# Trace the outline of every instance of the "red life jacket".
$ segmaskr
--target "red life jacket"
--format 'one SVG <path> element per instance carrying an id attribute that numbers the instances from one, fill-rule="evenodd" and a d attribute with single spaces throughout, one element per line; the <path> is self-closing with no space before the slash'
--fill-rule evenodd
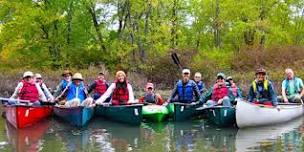
<path id="1" fill-rule="evenodd" d="M 218 84 L 215 84 L 213 87 L 212 96 L 211 98 L 212 100 L 217 102 L 218 100 L 224 98 L 222 97 L 228 96 L 228 87 L 225 85 L 221 85 L 223 86 L 219 87 Z"/>
<path id="2" fill-rule="evenodd" d="M 237 96 L 238 87 L 234 84 L 232 84 L 230 88 L 232 92 L 235 97 Z"/>
<path id="3" fill-rule="evenodd" d="M 128 82 L 126 80 L 125 84 L 126 82 L 126 88 L 120 88 L 116 87 L 113 92 L 112 95 L 112 104 L 116 105 L 123 104 L 127 104 L 127 103 L 129 99 L 129 92 L 127 86 L 128 86 Z M 118 83 L 116 80 L 115 84 L 117 87 L 117 83 Z"/>
<path id="4" fill-rule="evenodd" d="M 96 80 L 95 81 L 96 85 L 95 89 L 95 93 L 98 93 L 99 95 L 103 95 L 106 91 L 108 87 L 107 86 L 105 82 L 106 81 Z"/>
<path id="5" fill-rule="evenodd" d="M 20 91 L 18 95 L 18 97 L 22 100 L 28 100 L 32 102 L 38 101 L 39 99 L 39 95 L 38 90 L 35 84 L 36 83 L 31 83 L 24 81 L 22 81 L 23 86 Z"/>

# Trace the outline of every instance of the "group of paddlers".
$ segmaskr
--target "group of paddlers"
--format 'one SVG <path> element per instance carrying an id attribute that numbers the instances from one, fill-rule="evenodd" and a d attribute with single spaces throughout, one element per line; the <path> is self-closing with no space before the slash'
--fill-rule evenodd
<path id="1" fill-rule="evenodd" d="M 243 98 L 241 90 L 236 84 L 231 76 L 226 77 L 224 73 L 217 73 L 215 84 L 213 85 L 207 90 L 202 80 L 202 76 L 198 71 L 194 76 L 194 80 L 190 79 L 191 74 L 190 69 L 186 68 L 182 70 L 182 79 L 177 82 L 168 100 L 164 101 L 162 97 L 158 94 L 155 91 L 153 83 L 147 83 L 145 87 L 145 94 L 139 100 L 135 99 L 132 87 L 127 78 L 125 72 L 119 71 L 116 73 L 114 82 L 110 84 L 106 81 L 105 76 L 103 72 L 99 72 L 96 80 L 90 85 L 85 85 L 84 80 L 80 72 L 73 74 L 69 71 L 65 70 L 62 75 L 63 78 L 52 95 L 43 81 L 41 74 L 34 74 L 30 71 L 24 72 L 22 80 L 18 84 L 9 102 L 10 104 L 14 104 L 20 100 L 26 100 L 33 104 L 38 105 L 42 102 L 56 102 L 60 105 L 63 105 L 68 107 L 77 106 L 88 106 L 96 104 L 109 103 L 113 105 L 125 105 L 135 103 L 141 103 L 165 105 L 171 102 L 176 102 L 194 104 L 204 104 L 208 106 L 214 106 L 218 105 L 231 106 L 235 105 L 238 100 Z M 285 70 L 286 77 L 282 83 L 282 96 L 278 97 L 272 82 L 268 80 L 266 70 L 262 68 L 257 69 L 255 74 L 256 78 L 252 81 L 247 98 L 249 102 L 276 106 L 280 102 L 303 102 L 304 90 L 303 80 L 295 76 L 293 70 L 289 68 Z"/>

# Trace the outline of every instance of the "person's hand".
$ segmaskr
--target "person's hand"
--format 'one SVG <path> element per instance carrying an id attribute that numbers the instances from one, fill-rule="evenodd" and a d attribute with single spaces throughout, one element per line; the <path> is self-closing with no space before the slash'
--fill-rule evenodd
<path id="1" fill-rule="evenodd" d="M 219 99 L 217 103 L 220 104 L 222 104 L 223 100 L 224 99 Z"/>
<path id="2" fill-rule="evenodd" d="M 286 98 L 284 98 L 284 103 L 288 103 L 288 99 Z"/>

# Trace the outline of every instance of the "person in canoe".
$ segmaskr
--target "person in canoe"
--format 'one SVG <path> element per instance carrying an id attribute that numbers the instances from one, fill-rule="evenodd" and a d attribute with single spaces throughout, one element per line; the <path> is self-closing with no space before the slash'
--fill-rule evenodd
<path id="1" fill-rule="evenodd" d="M 249 90 L 248 97 L 248 101 L 251 102 L 258 104 L 272 105 L 275 106 L 278 104 L 277 97 L 274 87 L 271 81 L 266 78 L 266 70 L 262 68 L 260 68 L 256 70 L 256 78 L 252 83 Z"/>
<path id="2" fill-rule="evenodd" d="M 154 87 L 153 83 L 147 83 L 145 87 L 145 92 L 144 96 L 139 99 L 140 104 L 141 103 L 152 104 L 162 105 L 164 102 L 161 96 L 160 95 L 160 94 L 155 93 Z"/>
<path id="3" fill-rule="evenodd" d="M 91 93 L 93 91 L 94 91 L 93 95 L 93 99 L 96 100 L 99 98 L 100 98 L 100 96 L 104 94 L 109 87 L 108 83 L 106 82 L 104 73 L 103 72 L 99 72 L 97 78 L 88 88 L 88 92 Z M 108 100 L 110 100 L 109 97 Z"/>
<path id="4" fill-rule="evenodd" d="M 227 83 L 227 85 L 232 93 L 235 99 L 242 99 L 242 93 L 241 89 L 237 86 L 232 77 L 233 76 L 228 76 L 226 81 Z"/>
<path id="5" fill-rule="evenodd" d="M 283 79 L 282 86 L 282 96 L 278 97 L 278 100 L 281 102 L 286 102 L 284 103 L 293 102 L 300 102 L 304 100 L 304 87 L 302 79 L 295 76 L 293 70 L 289 68 L 288 67 L 285 71 L 286 77 L 284 81 Z"/>
<path id="6" fill-rule="evenodd" d="M 231 106 L 231 104 L 234 100 L 235 99 L 233 95 L 231 89 L 230 91 L 229 87 L 225 81 L 225 77 L 226 78 L 224 73 L 218 73 L 217 76 L 216 83 L 204 94 L 200 100 L 201 102 L 206 104 L 209 107 L 215 106 L 216 105 Z"/>
<path id="7" fill-rule="evenodd" d="M 137 103 L 135 102 L 133 90 L 131 84 L 129 84 L 126 76 L 125 72 L 121 71 L 118 71 L 116 74 L 114 83 L 111 84 L 107 90 L 100 98 L 96 100 L 96 104 L 101 104 L 106 101 L 106 99 L 110 97 L 112 93 L 111 101 L 112 105 L 124 105 L 133 103 Z"/>
<path id="8" fill-rule="evenodd" d="M 200 92 L 202 94 L 205 89 L 205 85 L 203 81 L 202 80 L 202 76 L 200 72 L 196 72 L 194 76 L 194 80 L 197 85 Z"/>
<path id="9" fill-rule="evenodd" d="M 61 80 L 58 86 L 57 86 L 55 91 L 54 92 L 54 97 L 58 97 L 62 92 L 71 82 L 72 73 L 68 70 L 64 70 L 64 72 L 62 74 L 63 79 Z"/>
<path id="10" fill-rule="evenodd" d="M 41 89 L 45 95 L 48 101 L 54 101 L 54 97 L 53 96 L 50 92 L 48 88 L 44 82 L 41 75 L 42 74 L 36 73 L 34 78 L 36 83 L 38 83 Z"/>
<path id="11" fill-rule="evenodd" d="M 79 105 L 86 106 L 90 106 L 93 102 L 93 100 L 89 95 L 85 86 L 83 82 L 83 78 L 81 74 L 82 73 L 75 73 L 72 78 L 72 82 L 68 84 L 68 85 L 62 92 L 55 100 L 59 101 L 61 98 L 60 104 L 65 104 L 65 106 L 70 107 L 81 106 Z"/>
<path id="12" fill-rule="evenodd" d="M 40 84 L 35 83 L 33 76 L 34 78 L 34 76 L 32 72 L 30 71 L 26 71 L 25 73 L 24 71 L 23 77 L 21 82 L 19 82 L 12 96 L 10 98 L 13 99 L 8 102 L 10 103 L 8 104 L 15 104 L 16 102 L 16 100 L 12 100 L 14 99 L 26 100 L 35 105 L 40 105 L 40 102 L 38 101 L 46 102 L 47 100 L 44 94 L 39 85 Z"/>
<path id="13" fill-rule="evenodd" d="M 190 80 L 190 69 L 183 69 L 182 72 L 182 80 L 180 80 L 176 83 L 175 87 L 172 92 L 170 97 L 168 98 L 167 102 L 174 102 L 187 103 L 191 103 L 199 101 L 200 97 L 200 92 L 198 88 L 196 83 L 192 80 Z M 177 96 L 179 98 L 174 98 Z"/>

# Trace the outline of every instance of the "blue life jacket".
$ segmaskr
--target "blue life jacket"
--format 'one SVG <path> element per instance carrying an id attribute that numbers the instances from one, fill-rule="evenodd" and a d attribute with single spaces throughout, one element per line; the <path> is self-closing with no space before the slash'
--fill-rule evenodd
<path id="1" fill-rule="evenodd" d="M 73 83 L 72 83 L 68 86 L 67 95 L 67 101 L 68 101 L 75 98 L 79 98 L 81 102 L 86 98 L 85 88 L 82 82 L 79 86 L 77 86 Z M 78 90 L 78 94 L 77 92 Z"/>
<path id="2" fill-rule="evenodd" d="M 204 84 L 203 81 L 199 81 L 198 83 L 196 82 L 197 85 L 200 92 L 201 93 L 202 93 L 204 88 Z"/>
<path id="3" fill-rule="evenodd" d="M 68 86 L 69 82 L 67 82 L 64 78 L 63 81 L 62 79 L 60 83 L 62 84 L 60 90 L 62 91 Z"/>
<path id="4" fill-rule="evenodd" d="M 190 80 L 186 83 L 188 84 L 183 85 L 182 79 L 181 81 L 180 79 L 177 83 L 177 87 L 178 95 L 179 102 L 187 103 L 191 103 L 193 99 L 193 93 L 194 95 L 193 90 L 194 92 L 193 87 L 193 83 L 196 83 L 192 80 Z"/>
<path id="5" fill-rule="evenodd" d="M 150 103 L 156 103 L 156 98 L 154 93 L 148 94 L 149 93 L 145 93 L 144 97 L 144 101 Z"/>

